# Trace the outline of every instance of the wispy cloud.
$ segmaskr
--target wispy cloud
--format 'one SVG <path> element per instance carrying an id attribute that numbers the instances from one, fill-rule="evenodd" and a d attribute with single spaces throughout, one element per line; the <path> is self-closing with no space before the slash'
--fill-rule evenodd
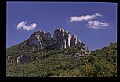
<path id="1" fill-rule="evenodd" d="M 99 13 L 94 13 L 96 14 L 89 15 L 75 16 L 70 17 L 69 23 L 70 22 L 77 22 L 86 21 L 87 23 L 88 28 L 97 29 L 104 29 L 108 28 L 109 24 L 108 22 L 103 22 L 96 20 L 94 19 L 96 19 L 103 16 L 103 15 Z"/>
<path id="2" fill-rule="evenodd" d="M 33 23 L 29 25 L 25 25 L 27 24 L 27 21 L 23 21 L 19 23 L 18 22 L 17 29 L 21 29 L 22 27 L 23 30 L 27 30 L 27 31 L 35 29 L 37 25 L 36 23 Z"/>
<path id="3" fill-rule="evenodd" d="M 70 17 L 70 22 L 75 22 L 88 21 L 97 17 L 104 16 L 99 13 L 96 13 L 92 15 L 89 15 L 77 16 Z"/>
<path id="4" fill-rule="evenodd" d="M 91 20 L 88 22 L 88 26 L 90 26 L 87 28 L 98 29 L 104 29 L 108 27 L 109 25 L 109 23 L 105 22 L 95 21 Z"/>

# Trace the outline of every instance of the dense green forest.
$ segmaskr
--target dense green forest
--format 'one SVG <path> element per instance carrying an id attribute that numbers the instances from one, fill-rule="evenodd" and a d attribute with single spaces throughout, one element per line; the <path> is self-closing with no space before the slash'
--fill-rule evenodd
<path id="1" fill-rule="evenodd" d="M 10 63 L 6 61 L 6 76 L 24 77 L 117 77 L 117 44 L 116 42 L 114 43 L 110 43 L 110 45 L 101 49 L 98 49 L 94 51 L 91 51 L 91 54 L 89 55 L 84 56 L 80 58 L 74 58 L 69 54 L 73 54 L 79 52 L 79 47 L 73 47 L 57 50 L 52 50 L 44 49 L 34 48 L 34 51 L 33 48 L 27 46 L 21 47 L 21 43 L 20 45 L 16 45 L 6 49 L 6 57 L 10 55 L 15 56 L 21 54 L 23 55 L 36 56 L 39 58 L 34 61 L 32 61 L 28 63 L 18 64 L 14 62 L 12 63 Z"/>

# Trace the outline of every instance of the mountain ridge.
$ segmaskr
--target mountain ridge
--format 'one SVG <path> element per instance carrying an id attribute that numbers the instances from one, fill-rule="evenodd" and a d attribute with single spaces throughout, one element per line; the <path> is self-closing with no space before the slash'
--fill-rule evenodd
<path id="1" fill-rule="evenodd" d="M 74 51 L 76 48 L 76 53 L 71 53 L 69 54 L 76 58 L 79 58 L 86 55 L 89 55 L 91 51 L 88 48 L 85 44 L 85 43 L 79 41 L 81 40 L 78 40 L 77 35 L 73 34 L 72 36 L 69 31 L 65 30 L 62 28 L 58 28 L 54 30 L 53 36 L 49 33 L 51 32 L 45 32 L 41 30 L 35 32 L 31 34 L 31 35 L 28 39 L 24 41 L 19 44 L 12 46 L 6 50 L 12 51 L 14 52 L 18 52 L 16 53 L 13 53 L 11 57 L 11 54 L 8 54 L 7 57 L 7 61 L 12 62 L 23 63 L 24 61 L 24 63 L 32 61 L 34 57 L 34 55 L 30 57 L 25 54 L 26 55 L 20 54 L 16 54 L 19 52 L 22 52 L 20 51 L 27 53 L 25 52 L 30 53 L 31 53 L 35 52 L 39 50 L 41 51 L 41 50 L 45 51 L 54 50 L 64 49 L 62 50 L 66 49 L 66 50 L 70 48 L 70 47 L 74 47 Z M 13 50 L 8 50 L 11 49 Z M 13 52 L 9 52 L 11 53 Z"/>
<path id="2" fill-rule="evenodd" d="M 8 49 L 6 53 L 9 55 L 10 54 L 16 55 L 17 57 L 17 54 L 31 56 L 37 57 L 36 60 L 33 57 L 33 61 L 26 63 L 19 63 L 19 64 L 15 62 L 10 62 L 6 61 L 6 76 L 8 76 L 15 77 L 13 76 L 20 77 L 117 77 L 117 42 L 114 43 L 110 43 L 110 45 L 105 47 L 101 49 L 98 49 L 94 51 L 91 51 L 90 55 L 86 55 L 82 57 L 78 58 L 75 57 L 71 54 L 77 53 L 79 50 L 77 48 L 73 47 L 63 49 L 55 50 L 50 50 L 46 51 L 45 49 L 38 49 L 34 52 L 19 51 L 21 50 L 17 49 L 19 50 L 14 50 L 16 49 L 15 45 L 13 51 L 11 48 L 10 52 Z M 7 55 L 6 57 L 8 57 Z"/>

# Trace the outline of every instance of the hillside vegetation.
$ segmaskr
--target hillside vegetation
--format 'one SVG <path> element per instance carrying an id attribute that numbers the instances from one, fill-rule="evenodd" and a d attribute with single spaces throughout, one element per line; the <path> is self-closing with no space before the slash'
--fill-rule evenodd
<path id="1" fill-rule="evenodd" d="M 110 43 L 110 45 L 101 49 L 98 49 L 94 51 L 92 51 L 90 55 L 87 55 L 80 58 L 74 58 L 70 55 L 79 52 L 79 49 L 74 47 L 65 48 L 65 49 L 56 50 L 52 50 L 35 48 L 34 49 L 33 51 L 32 48 L 27 46 L 21 48 L 20 45 L 21 44 L 13 46 L 7 49 L 6 50 L 6 56 L 10 55 L 15 56 L 21 54 L 23 55 L 36 56 L 39 58 L 34 61 L 32 61 L 28 63 L 18 64 L 14 62 L 12 63 L 10 63 L 6 61 L 6 76 L 24 77 L 116 77 L 117 75 L 117 44 L 116 42 L 114 43 Z"/>

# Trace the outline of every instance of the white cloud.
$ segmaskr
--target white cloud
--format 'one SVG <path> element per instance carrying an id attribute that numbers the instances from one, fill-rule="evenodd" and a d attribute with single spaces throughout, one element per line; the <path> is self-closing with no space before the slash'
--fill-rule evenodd
<path id="1" fill-rule="evenodd" d="M 17 26 L 17 29 L 21 29 L 21 27 L 25 26 L 27 21 L 23 22 L 25 21 L 20 22 Z"/>
<path id="2" fill-rule="evenodd" d="M 21 22 L 17 25 L 17 29 L 21 29 L 21 28 L 28 31 L 31 30 L 36 29 L 34 28 L 38 25 L 35 23 L 33 23 L 29 25 L 25 25 L 27 24 L 27 21 L 23 21 Z"/>
<path id="3" fill-rule="evenodd" d="M 99 13 L 95 13 L 96 16 L 104 16 Z"/>
<path id="4" fill-rule="evenodd" d="M 77 22 L 83 21 L 87 21 L 93 19 L 97 17 L 104 16 L 99 13 L 96 13 L 92 15 L 89 15 L 77 16 L 70 17 L 70 22 L 79 21 Z"/>
<path id="5" fill-rule="evenodd" d="M 95 21 L 91 20 L 88 22 L 88 26 L 90 26 L 87 28 L 100 29 L 104 29 L 109 26 L 109 23 L 105 22 Z"/>

